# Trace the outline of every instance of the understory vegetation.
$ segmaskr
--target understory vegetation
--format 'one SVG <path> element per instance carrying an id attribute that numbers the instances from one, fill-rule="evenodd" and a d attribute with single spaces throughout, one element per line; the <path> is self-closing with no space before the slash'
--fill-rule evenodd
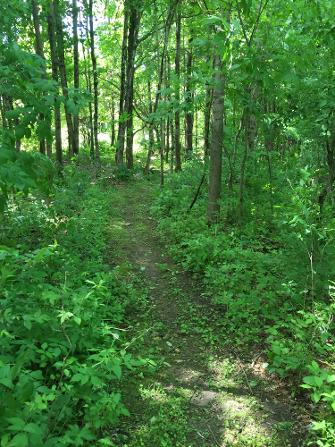
<path id="1" fill-rule="evenodd" d="M 302 153 L 301 167 L 292 179 L 287 179 L 285 185 L 283 172 L 278 172 L 271 188 L 271 199 L 263 181 L 250 183 L 247 208 L 251 214 L 238 226 L 232 217 L 234 190 L 224 189 L 221 202 L 222 224 L 209 228 L 205 219 L 206 193 L 202 190 L 195 206 L 189 210 L 203 172 L 203 164 L 195 161 L 186 165 L 182 174 L 174 174 L 169 177 L 165 188 L 160 194 L 151 210 L 159 220 L 158 228 L 172 255 L 184 269 L 191 272 L 204 283 L 204 296 L 221 312 L 219 344 L 237 347 L 246 355 L 252 356 L 260 350 L 266 355 L 265 362 L 266 369 L 291 383 L 293 394 L 302 396 L 299 387 L 307 389 L 315 406 L 315 417 L 317 421 L 312 426 L 319 438 L 319 445 L 330 445 L 334 444 L 335 379 L 334 370 L 335 352 L 334 329 L 335 285 L 332 281 L 335 276 L 334 267 L 334 219 L 331 212 L 320 221 L 316 206 L 318 190 L 310 172 L 305 169 Z"/>
<path id="2" fill-rule="evenodd" d="M 129 276 L 125 277 L 118 269 L 110 267 L 108 232 L 106 226 L 112 205 L 109 192 L 103 189 L 88 170 L 78 169 L 76 165 L 67 167 L 62 178 L 55 183 L 48 196 L 31 194 L 10 200 L 1 224 L 0 268 L 1 326 L 0 382 L 1 388 L 0 418 L 1 446 L 49 446 L 114 445 L 108 430 L 117 425 L 119 417 L 129 415 L 121 394 L 121 383 L 129 373 L 135 374 L 138 368 L 143 369 L 146 362 L 131 355 L 123 328 L 126 322 L 125 312 L 134 306 L 139 310 L 144 297 L 134 288 Z"/>

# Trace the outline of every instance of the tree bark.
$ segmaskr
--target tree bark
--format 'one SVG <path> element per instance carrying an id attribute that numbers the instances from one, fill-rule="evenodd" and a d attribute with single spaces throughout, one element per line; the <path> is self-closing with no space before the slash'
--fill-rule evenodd
<path id="1" fill-rule="evenodd" d="M 56 159 L 59 165 L 62 166 L 63 162 L 62 144 L 61 121 L 61 115 L 59 99 L 59 90 L 58 86 L 59 76 L 58 67 L 59 65 L 58 60 L 56 38 L 56 29 L 55 18 L 54 3 L 50 1 L 49 6 L 47 13 L 48 33 L 48 37 L 50 48 L 51 61 L 52 73 L 52 77 L 55 82 L 57 86 L 56 91 L 54 102 L 54 115 L 55 133 L 55 137 Z"/>
<path id="2" fill-rule="evenodd" d="M 138 42 L 138 35 L 141 16 L 141 12 L 138 5 L 130 4 L 129 30 L 127 48 L 127 59 L 126 82 L 125 107 L 125 113 L 127 114 L 126 129 L 126 154 L 127 168 L 132 170 L 133 166 L 133 108 L 134 86 L 135 64 L 135 59 Z"/>
<path id="3" fill-rule="evenodd" d="M 31 0 L 32 13 L 34 29 L 35 37 L 35 51 L 38 56 L 44 60 L 45 59 L 44 55 L 43 42 L 41 37 L 40 24 L 39 9 L 38 4 L 36 0 Z M 46 154 L 46 138 L 39 138 L 39 149 L 41 154 Z M 39 117 L 39 121 L 45 121 L 46 117 L 40 112 Z M 45 78 L 46 76 L 44 72 Z"/>
<path id="4" fill-rule="evenodd" d="M 217 223 L 219 218 L 220 210 L 221 185 L 222 171 L 222 155 L 224 131 L 224 100 L 225 78 L 223 71 L 222 60 L 221 56 L 216 55 L 214 59 L 214 82 L 215 82 L 213 90 L 213 108 L 211 132 L 210 152 L 209 173 L 209 188 L 208 197 L 207 220 L 209 225 Z"/>
<path id="5" fill-rule="evenodd" d="M 204 155 L 206 159 L 209 155 L 210 139 L 210 123 L 211 119 L 212 101 L 212 88 L 207 82 L 206 89 L 205 107 L 204 118 Z M 209 59 L 208 57 L 208 61 L 209 63 Z"/>
<path id="6" fill-rule="evenodd" d="M 90 157 L 93 161 L 95 156 L 94 141 L 93 117 L 92 101 L 89 101 L 88 108 L 89 108 L 88 125 L 88 135 L 90 151 Z M 87 91 L 88 91 L 91 97 L 92 94 L 92 87 L 90 67 L 88 60 L 90 56 L 86 54 L 86 47 L 83 41 L 82 45 L 82 49 L 84 62 L 84 72 L 86 84 Z M 89 25 L 87 19 L 85 30 L 86 34 L 86 38 L 89 39 Z"/>
<path id="7" fill-rule="evenodd" d="M 68 88 L 67 75 L 65 62 L 64 49 L 64 37 L 62 19 L 59 12 L 59 0 L 53 0 L 53 12 L 55 17 L 56 37 L 57 50 L 58 66 L 58 71 L 62 88 L 62 90 L 65 102 L 64 107 L 68 133 L 68 144 L 69 156 L 72 157 L 74 152 L 74 142 L 73 123 L 71 114 L 68 107 L 68 99 L 69 101 Z"/>
<path id="8" fill-rule="evenodd" d="M 175 146 L 175 168 L 176 172 L 181 171 L 182 166 L 181 163 L 181 153 L 180 130 L 180 113 L 179 109 L 180 105 L 180 65 L 181 43 L 181 13 L 179 7 L 176 14 L 176 43 L 175 66 L 176 83 L 175 92 L 175 100 L 177 109 L 176 109 L 174 118 L 175 118 L 174 136 L 175 138 L 174 144 Z"/>
<path id="9" fill-rule="evenodd" d="M 192 157 L 193 149 L 193 127 L 194 123 L 193 102 L 194 96 L 192 90 L 191 81 L 192 83 L 192 73 L 193 57 L 192 48 L 189 48 L 187 52 L 186 67 L 186 85 L 185 92 L 187 108 L 185 120 L 186 147 L 186 158 L 189 159 Z M 193 44 L 192 43 L 192 37 L 189 41 L 189 45 Z"/>
<path id="10" fill-rule="evenodd" d="M 73 54 L 74 70 L 73 74 L 74 78 L 74 84 L 75 94 L 78 95 L 80 86 L 79 65 L 79 50 L 78 27 L 78 11 L 77 0 L 72 0 L 72 7 L 73 29 Z M 73 150 L 74 154 L 79 154 L 79 114 L 75 114 L 73 117 Z"/>
<path id="11" fill-rule="evenodd" d="M 115 161 L 118 166 L 122 165 L 124 161 L 125 132 L 126 126 L 124 117 L 125 107 L 126 83 L 126 76 L 127 54 L 128 26 L 129 28 L 129 13 L 127 3 L 125 3 L 124 17 L 123 34 L 121 57 L 120 89 L 119 111 L 118 130 L 118 134 L 116 148 Z"/>
<path id="12" fill-rule="evenodd" d="M 94 104 L 93 125 L 94 141 L 95 157 L 98 162 L 100 161 L 100 151 L 98 137 L 99 127 L 98 122 L 99 124 L 99 88 L 98 81 L 97 62 L 95 50 L 95 35 L 93 19 L 93 0 L 89 0 L 89 20 L 90 42 L 90 50 L 92 66 L 93 74 L 93 84 Z"/>

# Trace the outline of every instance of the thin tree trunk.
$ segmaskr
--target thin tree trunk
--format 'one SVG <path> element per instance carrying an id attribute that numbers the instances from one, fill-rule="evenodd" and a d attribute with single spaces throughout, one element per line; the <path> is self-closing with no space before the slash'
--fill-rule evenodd
<path id="1" fill-rule="evenodd" d="M 98 130 L 99 116 L 99 112 L 98 108 L 99 104 L 99 87 L 98 82 L 97 61 L 95 51 L 95 35 L 93 19 L 93 0 L 89 0 L 89 20 L 90 42 L 90 50 L 92 66 L 93 76 L 93 84 L 94 104 L 93 125 L 94 141 L 95 157 L 98 162 L 100 161 L 100 152 L 99 145 L 98 136 L 99 128 Z"/>
<path id="2" fill-rule="evenodd" d="M 250 109 L 250 105 L 245 108 L 243 115 L 242 126 L 244 130 L 244 149 L 241 164 L 240 178 L 239 199 L 239 211 L 240 219 L 243 220 L 244 210 L 244 195 L 246 179 L 246 169 L 248 157 L 255 145 L 256 131 L 256 120 L 254 115 Z M 251 104 L 255 99 L 255 91 L 250 85 L 247 90 L 249 104 Z"/>
<path id="3" fill-rule="evenodd" d="M 171 139 L 170 158 L 170 171 L 172 174 L 174 167 L 174 163 L 175 159 L 174 154 L 175 156 L 174 145 L 175 138 L 174 131 L 174 120 L 172 119 L 170 119 L 170 129 Z"/>
<path id="4" fill-rule="evenodd" d="M 206 86 L 205 111 L 204 116 L 204 155 L 206 159 L 209 155 L 210 139 L 210 123 L 211 119 L 212 101 L 213 97 L 212 92 L 212 88 L 208 83 Z"/>
<path id="5" fill-rule="evenodd" d="M 127 113 L 126 130 L 126 154 L 127 168 L 132 170 L 133 166 L 133 108 L 134 86 L 135 64 L 135 58 L 138 41 L 138 35 L 141 16 L 141 12 L 138 5 L 131 4 L 130 9 L 129 26 L 129 30 L 127 46 L 127 59 L 126 82 L 125 107 L 125 112 Z"/>
<path id="6" fill-rule="evenodd" d="M 0 95 L 0 108 L 1 114 L 2 126 L 5 130 L 8 126 L 6 117 L 6 113 L 4 103 L 3 96 Z"/>
<path id="7" fill-rule="evenodd" d="M 59 93 L 58 82 L 59 78 L 58 67 L 59 65 L 58 60 L 56 40 L 56 29 L 55 18 L 54 3 L 50 1 L 49 6 L 47 13 L 48 33 L 48 37 L 50 48 L 51 61 L 52 73 L 52 77 L 55 82 L 57 86 L 56 91 L 54 102 L 54 115 L 55 133 L 55 137 L 56 159 L 60 167 L 63 165 L 62 143 L 61 120 L 61 114 L 59 100 Z"/>
<path id="8" fill-rule="evenodd" d="M 150 170 L 151 160 L 151 158 L 153 153 L 154 145 L 154 135 L 153 124 L 154 123 L 150 122 L 148 131 L 149 135 L 149 141 L 147 157 L 145 169 L 145 173 L 147 176 Z M 151 93 L 151 83 L 149 79 L 147 86 L 148 86 L 148 91 L 149 111 L 149 115 L 151 115 L 153 110 L 153 107 Z"/>
<path id="9" fill-rule="evenodd" d="M 92 100 L 88 102 L 89 113 L 89 117 L 88 134 L 90 150 L 90 157 L 93 161 L 95 157 L 94 142 L 93 117 Z M 86 46 L 83 41 L 82 46 L 82 50 L 84 62 L 84 72 L 86 84 L 86 87 L 90 95 L 92 95 L 92 85 L 88 61 L 89 57 L 86 53 Z M 89 25 L 87 20 L 85 31 L 86 33 L 86 38 L 89 39 Z"/>
<path id="10" fill-rule="evenodd" d="M 180 130 L 180 113 L 179 109 L 180 101 L 180 65 L 181 43 L 181 16 L 180 7 L 178 7 L 176 15 L 176 43 L 175 66 L 176 83 L 175 92 L 175 100 L 177 109 L 175 112 L 175 121 L 174 134 L 175 140 L 174 144 L 175 148 L 175 168 L 176 172 L 181 171 L 181 153 Z"/>
<path id="11" fill-rule="evenodd" d="M 54 0 L 53 2 L 54 6 L 53 11 L 55 16 L 56 36 L 57 47 L 58 69 L 59 74 L 64 98 L 65 102 L 64 107 L 68 133 L 68 144 L 69 156 L 72 157 L 73 155 L 74 143 L 73 124 L 72 117 L 69 111 L 68 106 L 68 98 L 69 100 L 68 89 L 67 74 L 66 69 L 64 51 L 64 43 L 63 28 L 62 19 L 59 12 L 59 0 Z"/>
<path id="12" fill-rule="evenodd" d="M 74 84 L 75 94 L 78 95 L 80 86 L 79 65 L 79 50 L 78 27 L 78 11 L 77 0 L 72 0 L 72 6 L 73 28 L 73 54 L 74 70 L 73 74 L 74 78 Z M 75 114 L 73 117 L 73 132 L 74 136 L 73 141 L 73 150 L 74 154 L 79 154 L 79 114 Z"/>
<path id="13" fill-rule="evenodd" d="M 119 115 L 118 126 L 118 134 L 116 148 L 115 161 L 118 166 L 122 165 L 124 161 L 124 156 L 125 134 L 126 125 L 124 117 L 125 106 L 126 84 L 126 75 L 127 53 L 128 28 L 129 26 L 129 15 L 128 6 L 125 2 L 124 16 L 123 37 L 121 55 L 121 63 L 120 86 Z"/>
<path id="14" fill-rule="evenodd" d="M 114 146 L 115 144 L 115 108 L 115 103 L 114 98 L 112 98 L 111 111 L 111 145 Z"/>
<path id="15" fill-rule="evenodd" d="M 36 54 L 44 60 L 46 58 L 44 57 L 43 42 L 41 36 L 40 26 L 39 9 L 38 4 L 36 0 L 31 0 L 32 13 L 34 29 L 35 37 L 35 50 Z M 39 138 L 39 149 L 42 154 L 46 154 L 46 142 L 45 138 Z M 45 121 L 45 117 L 44 114 L 40 113 L 39 118 L 40 121 Z"/>
<path id="16" fill-rule="evenodd" d="M 185 122 L 186 144 L 186 158 L 190 159 L 192 157 L 193 149 L 193 126 L 194 122 L 193 101 L 193 95 L 191 83 L 192 81 L 192 73 L 193 57 L 192 48 L 189 48 L 187 52 L 186 67 L 186 81 L 185 92 L 187 107 Z M 189 41 L 189 45 L 193 44 L 192 43 L 192 37 Z"/>

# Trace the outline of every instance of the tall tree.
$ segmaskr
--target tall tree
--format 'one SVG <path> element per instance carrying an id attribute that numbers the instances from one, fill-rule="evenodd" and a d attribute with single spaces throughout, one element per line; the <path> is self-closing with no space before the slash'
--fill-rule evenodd
<path id="1" fill-rule="evenodd" d="M 62 142 L 61 114 L 60 104 L 58 83 L 59 79 L 59 66 L 57 49 L 56 38 L 55 7 L 54 3 L 51 1 L 49 4 L 47 12 L 48 34 L 50 49 L 51 60 L 52 76 L 56 86 L 56 89 L 54 101 L 54 115 L 55 133 L 55 137 L 56 159 L 60 167 L 63 163 Z"/>
<path id="2" fill-rule="evenodd" d="M 68 144 L 69 156 L 72 157 L 74 153 L 74 146 L 75 148 L 74 139 L 73 122 L 72 117 L 69 106 L 69 93 L 67 76 L 67 72 L 65 60 L 64 47 L 64 34 L 62 18 L 60 10 L 59 0 L 53 0 L 53 7 L 54 19 L 56 30 L 56 43 L 57 49 L 58 71 L 63 94 L 64 98 L 64 104 L 66 121 L 67 125 L 68 139 Z"/>
<path id="3" fill-rule="evenodd" d="M 125 129 L 126 129 L 124 113 L 125 113 L 126 80 L 127 53 L 128 30 L 129 26 L 129 14 L 128 5 L 125 1 L 124 10 L 123 35 L 121 53 L 120 83 L 119 111 L 118 130 L 115 159 L 117 165 L 119 166 L 123 164 L 124 160 L 125 134 Z"/>
<path id="4" fill-rule="evenodd" d="M 80 84 L 79 65 L 79 50 L 78 27 L 78 9 L 77 0 L 72 0 L 72 15 L 73 27 L 72 25 L 73 33 L 73 72 L 75 97 L 77 97 L 79 93 Z M 79 113 L 75 113 L 73 117 L 73 150 L 74 154 L 79 154 Z"/>
<path id="5" fill-rule="evenodd" d="M 192 40 L 192 36 L 189 40 L 189 48 L 187 49 L 186 66 L 186 77 L 185 94 L 186 110 L 185 123 L 186 145 L 186 157 L 191 158 L 193 151 L 193 128 L 194 120 L 193 103 L 194 95 L 192 89 L 192 69 L 193 61 Z"/>
<path id="6" fill-rule="evenodd" d="M 180 130 L 180 69 L 181 47 L 181 16 L 180 5 L 177 9 L 176 18 L 176 42 L 175 65 L 176 84 L 175 89 L 175 101 L 176 105 L 175 116 L 174 138 L 175 152 L 175 169 L 177 172 L 181 170 L 181 153 Z"/>
<path id="7" fill-rule="evenodd" d="M 138 37 L 141 15 L 141 9 L 138 3 L 131 2 L 130 6 L 129 21 L 129 29 L 127 43 L 127 57 L 126 80 L 125 106 L 127 134 L 126 135 L 126 154 L 127 166 L 130 170 L 133 166 L 133 110 L 134 88 L 135 62 L 136 51 L 138 43 Z"/>
<path id="8" fill-rule="evenodd" d="M 39 14 L 40 16 L 39 8 L 37 0 L 31 0 L 31 4 L 33 21 L 35 37 L 35 51 L 38 56 L 44 61 L 45 59 L 43 45 L 43 41 L 41 36 L 40 19 Z M 46 153 L 46 140 L 42 135 L 39 140 L 39 144 L 40 152 L 44 154 Z M 40 122 L 43 122 L 50 126 L 50 123 L 42 112 L 41 114 L 40 112 L 39 117 Z"/>
<path id="9" fill-rule="evenodd" d="M 97 61 L 95 47 L 95 34 L 93 18 L 93 0 L 89 0 L 88 3 L 89 27 L 90 35 L 90 52 L 92 64 L 93 78 L 93 87 L 94 103 L 94 107 L 93 126 L 94 138 L 95 158 L 100 162 L 100 154 L 98 134 L 99 132 L 99 86 L 97 66 Z"/>

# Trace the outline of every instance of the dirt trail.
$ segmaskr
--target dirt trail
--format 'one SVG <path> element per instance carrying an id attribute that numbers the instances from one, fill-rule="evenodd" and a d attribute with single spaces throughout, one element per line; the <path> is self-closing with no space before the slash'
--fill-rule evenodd
<path id="1" fill-rule="evenodd" d="M 144 179 L 117 186 L 111 226 L 112 241 L 111 246 L 117 255 L 119 263 L 129 262 L 143 279 L 143 287 L 148 287 L 152 308 L 152 328 L 146 341 L 149 351 L 160 358 L 164 358 L 164 363 L 154 375 L 145 380 L 140 397 L 133 405 L 135 414 L 126 446 L 163 447 L 221 447 L 228 446 L 279 447 L 303 445 L 297 434 L 300 430 L 294 406 L 282 386 L 265 374 L 260 363 L 247 364 L 230 352 L 223 352 L 215 343 L 215 337 L 210 329 L 212 310 L 202 297 L 199 285 L 187 274 L 181 271 L 165 253 L 165 249 L 155 229 L 155 224 L 149 214 L 155 187 Z"/>

